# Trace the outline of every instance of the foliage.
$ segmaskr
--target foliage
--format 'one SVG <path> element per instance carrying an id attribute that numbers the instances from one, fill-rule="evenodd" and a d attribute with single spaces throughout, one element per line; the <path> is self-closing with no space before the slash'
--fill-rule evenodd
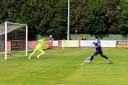
<path id="1" fill-rule="evenodd" d="M 0 3 L 0 23 L 4 22 L 5 21 L 9 21 L 21 23 L 27 23 L 29 26 L 29 35 L 38 34 L 44 35 L 48 34 L 53 34 L 54 38 L 57 39 L 62 39 L 66 37 L 67 32 L 67 13 L 68 9 L 67 8 L 68 0 L 1 0 Z M 128 31 L 128 12 L 127 14 L 128 8 L 128 1 L 126 0 L 69 0 L 71 1 L 70 14 L 70 22 L 71 20 L 70 27 L 71 27 L 70 32 L 73 33 L 84 33 L 94 35 L 102 35 L 102 36 L 110 34 L 118 34 L 127 35 Z"/>

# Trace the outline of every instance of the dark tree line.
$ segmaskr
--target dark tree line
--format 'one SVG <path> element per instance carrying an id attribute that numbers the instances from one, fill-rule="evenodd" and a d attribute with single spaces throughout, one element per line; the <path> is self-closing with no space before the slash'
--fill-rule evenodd
<path id="1" fill-rule="evenodd" d="M 66 37 L 67 29 L 67 17 L 68 7 L 67 9 L 68 4 L 68 0 L 0 0 L 0 23 L 7 21 L 22 23 L 27 23 L 29 26 L 29 35 L 31 36 L 34 34 L 39 34 L 44 35 L 44 34 L 48 35 L 52 34 L 55 39 L 61 39 L 65 37 Z M 128 31 L 128 0 L 71 0 L 70 15 L 71 17 L 70 22 L 71 20 L 70 28 L 71 26 L 70 32 L 73 33 L 77 33 L 81 34 L 83 33 L 90 34 L 95 35 L 93 34 L 103 35 L 114 34 L 118 34 L 127 35 Z"/>

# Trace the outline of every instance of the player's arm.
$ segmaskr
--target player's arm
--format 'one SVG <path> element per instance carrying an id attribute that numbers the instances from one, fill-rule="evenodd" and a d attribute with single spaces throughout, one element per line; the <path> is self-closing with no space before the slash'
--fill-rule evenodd
<path id="1" fill-rule="evenodd" d="M 96 43 L 98 42 L 93 42 L 93 43 L 95 46 L 95 48 L 100 47 L 100 44 Z"/>
<path id="2" fill-rule="evenodd" d="M 96 47 L 97 48 L 101 46 L 99 45 L 98 45 L 94 47 Z"/>

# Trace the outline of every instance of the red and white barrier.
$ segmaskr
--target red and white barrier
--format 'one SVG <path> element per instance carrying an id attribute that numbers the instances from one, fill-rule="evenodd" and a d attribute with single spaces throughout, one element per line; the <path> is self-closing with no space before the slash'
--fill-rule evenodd
<path id="1" fill-rule="evenodd" d="M 116 47 L 116 41 L 112 40 L 102 40 L 101 42 L 101 46 L 104 47 Z"/>
<path id="2" fill-rule="evenodd" d="M 45 48 L 58 47 L 94 47 L 94 46 L 93 42 L 96 40 L 52 40 L 54 41 L 50 41 L 45 47 Z M 114 40 L 102 40 L 101 42 L 101 46 L 104 47 L 116 47 L 116 41 Z M 29 41 L 29 48 L 33 48 L 31 49 L 35 48 L 38 43 L 38 41 Z"/>
<path id="3" fill-rule="evenodd" d="M 62 41 L 62 46 L 60 47 L 79 47 L 80 45 L 79 40 L 62 40 L 61 43 Z"/>
<path id="4" fill-rule="evenodd" d="M 52 45 L 53 43 L 52 47 L 61 47 L 62 45 L 62 41 L 60 40 L 54 40 L 53 42 L 52 40 Z"/>
<path id="5" fill-rule="evenodd" d="M 94 43 L 93 45 L 94 40 L 80 40 L 80 47 L 94 47 Z"/>

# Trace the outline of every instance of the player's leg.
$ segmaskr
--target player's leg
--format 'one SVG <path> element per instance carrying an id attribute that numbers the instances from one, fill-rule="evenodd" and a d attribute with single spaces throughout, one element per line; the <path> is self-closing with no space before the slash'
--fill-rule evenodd
<path id="1" fill-rule="evenodd" d="M 90 55 L 90 63 L 93 61 L 94 57 L 98 55 L 99 53 L 97 49 L 91 57 Z"/>
<path id="2" fill-rule="evenodd" d="M 36 53 L 36 49 L 29 55 L 28 59 L 29 59 Z"/>
<path id="3" fill-rule="evenodd" d="M 108 61 L 109 63 L 113 63 L 112 62 L 106 55 L 104 55 L 102 51 L 100 53 L 101 57 L 102 57 Z"/>
<path id="4" fill-rule="evenodd" d="M 46 53 L 42 50 L 40 50 L 41 53 L 37 55 L 38 60 L 40 57 L 41 56 L 45 54 Z"/>

